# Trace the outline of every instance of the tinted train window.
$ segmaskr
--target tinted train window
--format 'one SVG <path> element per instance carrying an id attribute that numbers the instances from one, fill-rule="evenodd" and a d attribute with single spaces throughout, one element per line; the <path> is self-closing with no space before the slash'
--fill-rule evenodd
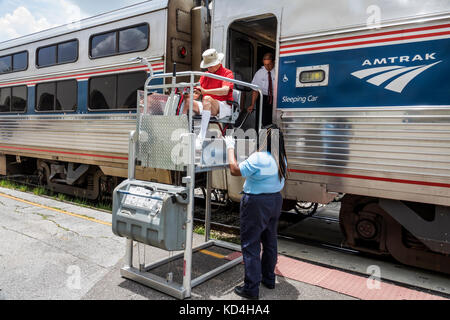
<path id="1" fill-rule="evenodd" d="M 3 57 L 0 57 L 0 73 L 7 73 L 12 71 L 12 56 L 7 56 Z"/>
<path id="2" fill-rule="evenodd" d="M 143 89 L 147 74 L 146 72 L 138 72 L 136 73 L 131 73 L 109 76 L 93 78 L 90 80 L 89 89 L 89 106 L 90 110 L 112 110 L 136 109 L 137 105 L 136 101 L 137 97 L 137 91 Z"/>
<path id="3" fill-rule="evenodd" d="M 17 87 L 13 87 L 12 90 L 12 100 L 11 111 L 14 112 L 25 112 L 27 108 L 27 87 L 25 86 L 21 86 Z"/>
<path id="4" fill-rule="evenodd" d="M 10 112 L 11 96 L 11 88 L 1 88 L 0 91 L 0 112 Z"/>
<path id="5" fill-rule="evenodd" d="M 28 67 L 28 51 L 18 53 L 14 54 L 0 57 L 0 74 L 26 70 Z"/>
<path id="6" fill-rule="evenodd" d="M 90 97 L 89 95 L 90 105 L 89 103 L 91 109 L 99 110 L 106 109 L 116 109 L 116 93 L 117 81 L 116 76 L 108 76 L 106 77 L 102 77 L 94 78 L 90 80 L 90 91 L 89 89 Z"/>
<path id="7" fill-rule="evenodd" d="M 141 51 L 146 49 L 148 45 L 148 33 L 149 29 L 147 25 L 142 25 L 144 26 L 140 26 L 120 31 L 119 34 L 119 52 L 124 53 L 134 51 Z"/>
<path id="8" fill-rule="evenodd" d="M 13 71 L 17 71 L 26 70 L 28 66 L 28 52 L 21 52 L 23 53 L 14 54 L 13 57 Z"/>
<path id="9" fill-rule="evenodd" d="M 77 60 L 78 56 L 78 41 L 73 41 L 64 43 L 58 45 L 58 63 L 62 63 L 73 62 Z"/>
<path id="10" fill-rule="evenodd" d="M 6 113 L 9 112 L 25 112 L 27 107 L 27 86 L 17 86 L 19 87 L 5 88 L 0 88 L 0 112 Z"/>
<path id="11" fill-rule="evenodd" d="M 91 58 L 97 58 L 133 52 L 146 50 L 149 44 L 149 28 L 148 24 L 142 24 L 142 25 L 121 29 L 106 33 L 92 36 L 90 42 L 90 54 Z"/>
<path id="12" fill-rule="evenodd" d="M 61 111 L 75 111 L 77 104 L 78 86 L 76 80 L 69 80 L 67 81 L 55 82 L 39 84 L 36 87 L 36 92 L 37 100 L 36 111 L 44 112 Z"/>
<path id="13" fill-rule="evenodd" d="M 114 31 L 113 33 L 109 33 L 97 36 L 92 37 L 91 42 L 91 56 L 94 57 L 99 57 L 112 55 L 116 53 L 116 34 Z"/>
<path id="14" fill-rule="evenodd" d="M 52 46 L 48 47 L 42 48 L 38 50 L 38 66 L 42 67 L 54 65 L 56 64 L 56 53 L 57 47 L 55 46 Z"/>
<path id="15" fill-rule="evenodd" d="M 38 49 L 37 54 L 37 65 L 40 67 L 46 67 L 64 63 L 75 62 L 78 58 L 78 40 L 71 41 L 44 47 Z"/>

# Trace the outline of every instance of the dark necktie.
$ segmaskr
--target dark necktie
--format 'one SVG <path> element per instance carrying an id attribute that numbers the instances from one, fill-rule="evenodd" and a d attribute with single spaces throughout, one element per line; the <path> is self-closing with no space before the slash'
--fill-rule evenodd
<path id="1" fill-rule="evenodd" d="M 268 75 L 268 79 L 269 83 L 268 90 L 268 102 L 269 104 L 273 104 L 273 87 L 271 73 L 269 70 Z"/>

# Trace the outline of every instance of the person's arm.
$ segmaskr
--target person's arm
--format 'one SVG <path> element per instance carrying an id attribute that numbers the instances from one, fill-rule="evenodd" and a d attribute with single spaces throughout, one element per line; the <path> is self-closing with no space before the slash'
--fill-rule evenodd
<path id="1" fill-rule="evenodd" d="M 226 137 L 224 138 L 227 148 L 227 150 L 229 162 L 230 172 L 232 176 L 242 176 L 242 174 L 236 158 L 235 155 L 235 143 L 233 138 L 231 137 Z"/>
<path id="2" fill-rule="evenodd" d="M 259 92 L 257 91 L 253 91 L 252 94 L 252 101 L 251 105 L 247 108 L 248 113 L 254 112 L 253 111 L 254 109 L 258 98 L 259 96 Z"/>
<path id="3" fill-rule="evenodd" d="M 203 95 L 210 95 L 223 96 L 227 96 L 230 90 L 230 86 L 223 86 L 222 88 L 210 89 L 205 89 L 201 88 L 202 94 Z"/>

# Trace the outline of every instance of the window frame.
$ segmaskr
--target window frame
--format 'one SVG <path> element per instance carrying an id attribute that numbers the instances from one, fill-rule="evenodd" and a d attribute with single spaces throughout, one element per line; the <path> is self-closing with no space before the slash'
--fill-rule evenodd
<path id="1" fill-rule="evenodd" d="M 78 81 L 75 79 L 67 79 L 69 80 L 53 81 L 37 83 L 35 87 L 35 102 L 34 111 L 37 113 L 43 113 L 41 114 L 50 113 L 59 113 L 63 114 L 68 113 L 75 113 L 78 111 L 79 105 L 78 88 L 79 90 Z M 58 90 L 57 82 L 68 82 L 73 80 L 76 84 L 76 109 L 74 110 L 55 110 Z M 38 86 L 41 84 L 49 84 L 51 83 L 55 84 L 55 91 L 53 103 L 53 107 L 54 109 L 50 111 L 44 111 L 38 110 L 38 104 L 39 102 L 38 97 Z"/>
<path id="2" fill-rule="evenodd" d="M 123 111 L 132 112 L 136 112 L 137 110 L 137 106 L 136 104 L 136 108 L 116 109 L 92 109 L 91 106 L 91 101 L 90 97 L 91 91 L 91 80 L 96 79 L 104 77 L 112 76 L 116 77 L 115 99 L 115 104 L 117 107 L 118 93 L 119 84 L 118 77 L 121 75 L 132 74 L 145 73 L 146 77 L 147 80 L 148 76 L 148 72 L 144 71 L 135 71 L 133 72 L 127 72 L 123 73 L 109 74 L 89 78 L 88 85 L 88 102 L 87 106 L 88 112 L 125 112 Z M 137 93 L 136 91 L 136 95 L 137 97 Z"/>
<path id="3" fill-rule="evenodd" d="M 3 55 L 5 56 L 0 56 L 0 58 L 9 57 L 10 55 L 11 59 L 11 71 L 7 72 L 0 72 L 0 75 L 2 75 L 19 72 L 27 71 L 29 67 L 29 51 L 27 50 L 22 50 L 24 51 L 16 52 L 11 54 Z M 27 55 L 26 61 L 27 61 L 25 69 L 15 70 L 13 69 L 14 65 L 14 56 L 22 53 L 26 53 Z"/>
<path id="4" fill-rule="evenodd" d="M 73 39 L 69 40 L 52 44 L 39 47 L 36 50 L 36 55 L 35 64 L 37 69 L 41 69 L 55 66 L 67 64 L 74 63 L 78 62 L 79 58 L 79 41 L 78 37 Z M 58 50 L 59 45 L 67 43 L 71 43 L 69 42 L 77 42 L 76 59 L 72 61 L 58 63 L 58 58 L 59 48 Z M 40 50 L 45 48 L 52 47 L 53 46 L 57 47 L 56 48 L 56 54 L 55 52 L 56 59 L 56 63 L 50 65 L 40 66 L 39 63 L 39 52 Z"/>
<path id="5" fill-rule="evenodd" d="M 3 89 L 10 89 L 10 111 L 8 112 L 0 112 L 0 115 L 11 114 L 26 114 L 28 111 L 28 92 L 29 94 L 28 86 L 26 85 L 17 85 L 19 86 L 5 87 L 0 88 Z M 13 92 L 13 88 L 17 88 L 19 87 L 25 87 L 26 91 L 26 105 L 25 110 L 20 112 L 18 111 L 12 111 L 12 102 Z"/>
<path id="6" fill-rule="evenodd" d="M 149 23 L 143 22 L 145 23 L 141 23 L 125 27 L 114 29 L 99 33 L 91 35 L 89 38 L 89 50 L 88 55 L 91 60 L 94 60 L 109 57 L 127 54 L 137 52 L 142 52 L 148 50 L 150 43 L 150 27 Z M 129 29 L 135 28 L 141 26 L 146 26 L 148 31 L 147 44 L 145 48 L 141 50 L 134 50 L 121 52 L 119 51 L 120 39 L 119 35 L 121 30 L 122 31 Z M 108 34 L 109 33 L 115 33 L 116 41 L 115 53 L 96 57 L 92 57 L 92 39 L 97 36 Z"/>

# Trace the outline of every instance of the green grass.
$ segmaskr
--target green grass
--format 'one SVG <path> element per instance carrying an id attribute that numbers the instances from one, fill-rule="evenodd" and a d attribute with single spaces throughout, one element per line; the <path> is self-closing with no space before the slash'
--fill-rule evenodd
<path id="1" fill-rule="evenodd" d="M 232 235 L 217 231 L 213 230 L 211 230 L 210 237 L 211 235 L 211 239 L 228 242 L 240 245 L 240 237 L 235 235 Z M 197 225 L 195 226 L 194 227 L 194 233 L 201 235 L 205 235 L 205 227 L 202 225 Z"/>

